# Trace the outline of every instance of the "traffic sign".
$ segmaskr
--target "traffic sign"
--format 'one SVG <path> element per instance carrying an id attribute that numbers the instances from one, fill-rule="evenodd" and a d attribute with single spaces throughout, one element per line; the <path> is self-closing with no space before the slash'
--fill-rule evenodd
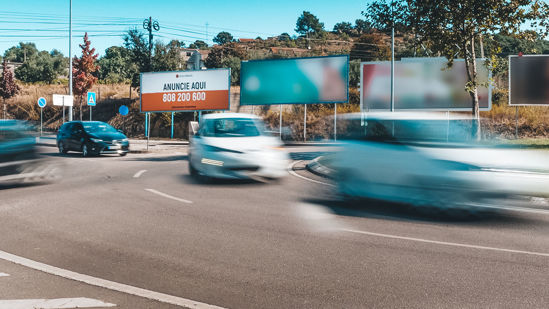
<path id="1" fill-rule="evenodd" d="M 44 97 L 40 97 L 37 102 L 39 107 L 42 108 L 46 106 L 47 102 L 45 98 Z"/>
<path id="2" fill-rule="evenodd" d="M 127 106 L 123 105 L 119 107 L 119 112 L 122 116 L 126 116 L 129 112 L 129 110 Z"/>
<path id="3" fill-rule="evenodd" d="M 87 92 L 87 101 L 86 101 L 88 106 L 96 106 L 96 93 L 94 92 Z"/>

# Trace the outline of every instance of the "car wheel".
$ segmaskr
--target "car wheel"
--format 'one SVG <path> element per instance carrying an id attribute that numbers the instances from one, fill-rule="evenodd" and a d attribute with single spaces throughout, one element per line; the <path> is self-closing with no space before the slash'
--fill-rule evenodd
<path id="1" fill-rule="evenodd" d="M 58 149 L 59 147 L 59 153 L 65 154 L 69 151 L 68 150 L 65 146 L 63 142 L 59 142 Z"/>
<path id="2" fill-rule="evenodd" d="M 190 161 L 189 162 L 189 167 L 190 175 L 194 177 L 194 176 L 198 176 L 199 174 L 197 169 L 192 165 Z"/>
<path id="3" fill-rule="evenodd" d="M 90 154 L 88 148 L 89 147 L 85 144 L 83 144 L 82 147 L 82 156 L 84 157 L 88 157 Z"/>
<path id="4" fill-rule="evenodd" d="M 122 152 L 118 154 L 121 156 L 125 156 L 128 154 L 126 152 Z"/>

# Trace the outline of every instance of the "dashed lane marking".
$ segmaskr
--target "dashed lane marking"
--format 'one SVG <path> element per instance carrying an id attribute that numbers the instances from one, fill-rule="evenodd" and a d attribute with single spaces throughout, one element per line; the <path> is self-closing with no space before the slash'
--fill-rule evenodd
<path id="1" fill-rule="evenodd" d="M 11 254 L 0 250 L 0 259 L 4 260 L 30 268 L 65 278 L 108 289 L 165 303 L 176 305 L 185 308 L 195 308 L 200 309 L 204 308 L 211 309 L 222 309 L 222 307 L 207 304 L 175 296 L 149 290 L 129 285 L 103 279 L 94 277 L 49 265 Z M 13 309 L 13 307 L 0 307 L 2 309 Z"/>
<path id="2" fill-rule="evenodd" d="M 133 175 L 133 178 L 139 178 L 142 174 L 146 172 L 148 170 L 141 170 L 139 171 Z"/>
<path id="3" fill-rule="evenodd" d="M 80 308 L 97 308 L 114 307 L 117 305 L 110 303 L 106 303 L 102 301 L 94 299 L 86 298 L 60 298 L 56 299 L 27 299 L 5 300 L 0 300 L 0 309 L 34 309 L 38 308 L 43 309 L 57 309 Z"/>
<path id="4" fill-rule="evenodd" d="M 192 204 L 193 202 L 189 200 L 187 200 L 172 196 L 168 194 L 152 189 L 144 189 L 147 191 L 158 195 L 166 198 L 181 202 L 189 204 Z"/>
<path id="5" fill-rule="evenodd" d="M 11 276 L 9 274 L 0 272 L 0 277 L 6 277 Z"/>

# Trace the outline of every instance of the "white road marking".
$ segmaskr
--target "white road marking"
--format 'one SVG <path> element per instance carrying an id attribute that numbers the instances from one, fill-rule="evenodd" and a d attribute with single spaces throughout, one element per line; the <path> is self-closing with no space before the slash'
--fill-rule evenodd
<path id="1" fill-rule="evenodd" d="M 0 251 L 0 259 L 8 261 L 47 273 L 96 286 L 124 293 L 149 299 L 155 300 L 161 302 L 180 306 L 186 308 L 193 308 L 224 309 L 221 307 L 207 304 L 179 297 L 152 291 L 132 286 L 82 274 L 56 267 L 21 257 L 2 251 Z"/>
<path id="2" fill-rule="evenodd" d="M 349 229 L 339 229 L 342 231 L 358 234 L 387 238 L 420 242 L 441 245 L 459 247 L 475 249 L 497 251 L 502 252 L 522 254 L 538 256 L 549 257 L 549 253 L 538 252 L 509 249 L 493 247 L 483 246 L 468 244 L 439 241 L 419 238 L 408 237 L 388 234 L 377 233 L 365 231 Z"/>
<path id="3" fill-rule="evenodd" d="M 138 171 L 138 172 L 134 174 L 133 178 L 139 178 L 142 174 L 146 172 L 148 170 L 142 170 Z"/>
<path id="4" fill-rule="evenodd" d="M 144 189 L 147 191 L 158 195 L 161 196 L 174 200 L 181 202 L 190 204 L 193 203 L 192 201 L 183 199 L 169 195 L 165 193 L 152 189 Z"/>
<path id="5" fill-rule="evenodd" d="M 506 210 L 511 211 L 530 213 L 538 214 L 549 215 L 549 210 L 540 209 L 514 206 L 496 206 L 478 204 L 474 206 L 485 208 L 492 209 Z"/>
<path id="6" fill-rule="evenodd" d="M 0 277 L 6 277 L 11 276 L 9 274 L 0 272 Z"/>
<path id="7" fill-rule="evenodd" d="M 298 163 L 303 161 L 299 160 L 292 163 L 288 166 L 288 172 L 292 175 L 305 180 L 311 182 L 328 186 L 335 187 L 333 184 L 323 182 L 308 178 L 298 174 L 293 170 L 294 166 Z"/>
<path id="8" fill-rule="evenodd" d="M 103 301 L 87 298 L 60 298 L 58 299 L 28 299 L 6 300 L 0 300 L 0 309 L 37 309 L 35 308 L 44 309 L 57 309 L 80 308 L 92 308 L 113 307 L 117 306 L 115 304 L 102 302 Z"/>

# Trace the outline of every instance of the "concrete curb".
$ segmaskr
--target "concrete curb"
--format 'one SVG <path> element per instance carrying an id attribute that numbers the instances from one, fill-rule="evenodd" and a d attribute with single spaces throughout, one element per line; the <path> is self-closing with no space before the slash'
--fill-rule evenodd
<path id="1" fill-rule="evenodd" d="M 319 176 L 324 177 L 329 179 L 333 179 L 335 174 L 334 170 L 327 167 L 318 162 L 318 160 L 323 157 L 321 156 L 314 159 L 309 163 L 306 166 L 307 170 Z"/>

